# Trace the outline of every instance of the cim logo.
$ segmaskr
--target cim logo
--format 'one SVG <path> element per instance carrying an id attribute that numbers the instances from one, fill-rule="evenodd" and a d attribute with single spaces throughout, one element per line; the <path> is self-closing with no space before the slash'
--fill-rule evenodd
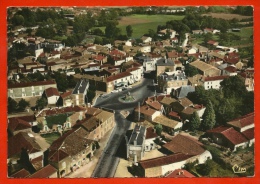
<path id="1" fill-rule="evenodd" d="M 246 168 L 239 167 L 236 163 L 232 168 L 233 172 L 236 173 L 245 173 L 246 172 Z"/>

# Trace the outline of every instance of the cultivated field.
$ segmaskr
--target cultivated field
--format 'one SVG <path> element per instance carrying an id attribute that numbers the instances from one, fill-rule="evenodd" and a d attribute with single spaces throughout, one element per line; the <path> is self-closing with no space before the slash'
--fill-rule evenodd
<path id="1" fill-rule="evenodd" d="M 137 38 L 141 37 L 143 34 L 148 33 L 148 30 L 151 29 L 155 31 L 157 30 L 157 26 L 160 25 L 165 25 L 166 22 L 172 20 L 181 20 L 185 17 L 184 16 L 174 15 L 132 15 L 130 16 L 124 17 L 119 21 L 119 25 L 118 27 L 122 29 L 123 33 L 125 33 L 125 28 L 127 25 L 131 25 L 133 29 L 133 33 L 132 37 Z"/>
<path id="2" fill-rule="evenodd" d="M 119 23 L 118 27 L 121 28 L 122 32 L 122 34 L 126 34 L 126 32 L 125 30 L 127 25 L 131 25 L 133 29 L 133 33 L 132 37 L 135 38 L 140 38 L 143 34 L 148 33 L 149 28 L 150 29 L 154 29 L 152 30 L 157 31 L 157 26 L 160 25 L 165 25 L 166 22 L 172 20 L 181 20 L 185 17 L 184 16 L 176 15 L 140 15 L 135 14 L 130 16 L 122 17 L 120 21 L 119 19 Z M 104 31 L 105 29 L 105 27 L 99 27 L 100 29 Z"/>
<path id="3" fill-rule="evenodd" d="M 234 18 L 238 19 L 239 20 L 251 18 L 253 16 L 245 16 L 237 14 L 225 13 L 210 13 L 206 14 L 203 14 L 204 17 L 204 15 L 207 16 L 211 16 L 215 18 L 220 18 L 228 20 L 230 20 Z"/>

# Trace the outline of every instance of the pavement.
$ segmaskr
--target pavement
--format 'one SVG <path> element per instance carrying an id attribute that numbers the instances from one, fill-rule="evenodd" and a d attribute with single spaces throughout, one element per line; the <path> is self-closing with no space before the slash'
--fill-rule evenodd
<path id="1" fill-rule="evenodd" d="M 32 132 L 31 133 L 35 138 L 35 140 L 39 145 L 42 149 L 43 150 L 45 151 L 46 150 L 50 147 L 50 144 L 46 142 L 46 140 L 41 136 L 40 135 L 40 134 Z"/>

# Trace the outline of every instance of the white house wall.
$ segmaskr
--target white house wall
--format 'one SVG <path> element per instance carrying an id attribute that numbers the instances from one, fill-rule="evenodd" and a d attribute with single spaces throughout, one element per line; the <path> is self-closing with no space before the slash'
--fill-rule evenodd
<path id="1" fill-rule="evenodd" d="M 251 124 L 247 126 L 241 128 L 240 131 L 240 132 L 244 132 L 246 130 L 253 128 L 254 126 L 254 123 L 252 121 L 253 124 Z"/>
<path id="2" fill-rule="evenodd" d="M 204 164 L 207 160 L 208 159 L 212 159 L 212 157 L 211 153 L 207 150 L 204 152 L 200 155 L 199 154 L 198 160 L 199 164 Z"/>
<path id="3" fill-rule="evenodd" d="M 56 103 L 59 98 L 59 96 L 50 96 L 52 97 L 48 97 L 48 104 L 56 104 Z"/>
<path id="4" fill-rule="evenodd" d="M 177 169 L 181 169 L 186 164 L 186 160 L 183 161 L 174 163 L 167 165 L 162 166 L 162 175 L 165 175 L 167 172 L 176 170 Z"/>

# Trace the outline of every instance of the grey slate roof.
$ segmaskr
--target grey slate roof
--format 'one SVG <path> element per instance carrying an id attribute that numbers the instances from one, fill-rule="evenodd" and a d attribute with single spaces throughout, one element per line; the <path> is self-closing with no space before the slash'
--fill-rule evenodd
<path id="1" fill-rule="evenodd" d="M 136 141 L 136 145 L 142 145 L 143 142 L 145 138 L 145 134 L 144 136 L 146 128 L 144 126 L 136 125 L 133 131 L 129 141 L 129 144 L 134 145 L 134 141 Z"/>
<path id="2" fill-rule="evenodd" d="M 174 63 L 171 59 L 167 59 L 163 58 L 158 60 L 157 61 L 157 66 L 174 66 Z"/>
<path id="3" fill-rule="evenodd" d="M 188 85 L 187 86 L 183 86 L 177 89 L 179 96 L 178 94 L 178 98 L 182 98 L 186 97 L 189 92 L 194 92 L 195 90 L 196 89 L 192 86 Z"/>
<path id="4" fill-rule="evenodd" d="M 84 93 L 84 92 L 88 86 L 89 81 L 86 79 L 81 79 L 76 85 L 76 87 L 74 89 L 72 94 L 78 94 L 78 91 L 80 93 Z"/>

